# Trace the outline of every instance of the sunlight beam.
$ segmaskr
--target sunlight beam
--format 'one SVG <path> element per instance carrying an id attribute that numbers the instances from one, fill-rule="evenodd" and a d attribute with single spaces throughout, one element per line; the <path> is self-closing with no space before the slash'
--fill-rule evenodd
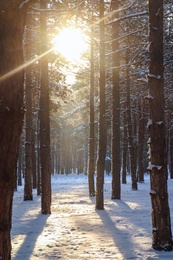
<path id="1" fill-rule="evenodd" d="M 16 74 L 22 70 L 29 66 L 35 62 L 41 59 L 47 55 L 51 52 L 52 52 L 54 48 L 51 48 L 51 49 L 42 54 L 35 58 L 31 60 L 26 62 L 18 67 L 9 72 L 8 72 L 2 76 L 0 78 L 0 82 L 1 82 Z"/>

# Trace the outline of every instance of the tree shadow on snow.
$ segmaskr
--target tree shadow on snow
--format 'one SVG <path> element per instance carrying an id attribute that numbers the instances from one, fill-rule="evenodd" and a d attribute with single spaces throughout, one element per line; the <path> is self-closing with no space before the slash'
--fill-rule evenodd
<path id="1" fill-rule="evenodd" d="M 134 245 L 132 241 L 128 235 L 128 231 L 127 230 L 123 230 L 123 231 L 116 228 L 115 224 L 110 217 L 107 211 L 105 210 L 96 210 L 96 211 L 103 223 L 105 227 L 106 230 L 107 228 L 107 232 L 109 232 L 119 252 L 123 257 L 123 259 L 136 259 L 136 256 L 134 252 L 129 253 L 129 249 L 131 249 L 135 246 Z"/>
<path id="2" fill-rule="evenodd" d="M 49 218 L 49 215 L 44 215 L 40 213 L 40 209 L 37 204 L 40 204 L 40 197 L 36 196 L 33 201 L 22 201 L 20 196 L 15 198 L 15 202 L 13 206 L 12 225 L 11 237 L 12 239 L 12 259 L 15 260 L 25 260 L 30 259 L 30 256 L 33 255 L 33 251 L 39 236 L 42 233 L 45 226 L 48 218 Z M 39 248 L 37 251 L 41 252 L 43 248 Z"/>

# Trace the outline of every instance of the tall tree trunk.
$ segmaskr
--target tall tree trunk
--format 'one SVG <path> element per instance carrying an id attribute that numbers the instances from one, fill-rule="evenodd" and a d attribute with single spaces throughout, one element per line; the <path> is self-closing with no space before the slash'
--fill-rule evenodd
<path id="1" fill-rule="evenodd" d="M 22 139 L 21 137 L 19 148 L 18 164 L 18 168 L 17 179 L 17 184 L 18 186 L 22 186 Z"/>
<path id="2" fill-rule="evenodd" d="M 127 180 L 126 182 L 127 170 L 127 156 L 128 152 L 127 151 L 128 147 L 127 142 L 128 144 L 127 137 L 127 128 L 126 111 L 124 108 L 123 117 L 123 125 L 124 129 L 123 134 L 123 145 L 122 150 L 123 148 L 122 155 L 122 183 L 125 184 L 126 184 Z"/>
<path id="3" fill-rule="evenodd" d="M 173 179 L 173 130 L 171 125 L 170 134 L 170 178 Z"/>
<path id="4" fill-rule="evenodd" d="M 36 189 L 37 187 L 37 178 L 36 163 L 36 159 L 35 144 L 35 131 L 33 128 L 32 135 L 32 168 L 33 184 L 33 189 Z"/>
<path id="5" fill-rule="evenodd" d="M 100 101 L 99 110 L 99 125 L 98 130 L 99 134 L 98 147 L 97 170 L 96 187 L 96 209 L 104 209 L 104 187 L 103 189 L 104 183 L 104 170 L 105 166 L 106 146 L 106 135 L 105 114 L 105 34 L 104 13 L 104 1 L 100 0 L 100 22 L 99 20 L 100 26 L 100 69 L 99 96 Z"/>
<path id="6" fill-rule="evenodd" d="M 138 154 L 137 158 L 138 162 L 138 182 L 144 182 L 144 173 L 143 160 L 143 156 L 144 138 L 144 114 L 143 116 L 144 110 L 144 106 L 142 101 L 139 97 L 138 99 Z"/>
<path id="7" fill-rule="evenodd" d="M 48 63 L 47 56 L 46 56 L 41 59 L 41 68 L 40 82 L 41 86 L 40 107 L 40 148 L 41 170 L 41 175 L 42 193 L 41 206 L 41 210 L 43 214 L 50 214 L 51 212 L 51 175 L 50 152 L 50 130 L 49 107 L 49 91 L 48 68 Z M 40 15 L 41 37 L 41 54 L 46 53 L 47 51 L 47 33 L 46 18 L 46 14 L 42 11 Z M 42 0 L 40 3 L 40 8 L 42 9 L 46 9 L 47 7 L 47 2 L 46 0 Z"/>
<path id="8" fill-rule="evenodd" d="M 130 80 L 128 64 L 129 60 L 128 55 L 129 55 L 127 50 L 126 57 L 126 63 L 127 67 L 126 72 L 126 82 L 127 100 L 127 109 L 126 113 L 127 117 L 127 121 L 128 137 L 129 152 L 130 162 L 130 167 L 132 183 L 132 190 L 137 190 L 138 188 L 137 184 L 136 167 L 136 159 L 134 143 L 133 136 L 132 126 L 131 111 L 130 91 Z"/>
<path id="9" fill-rule="evenodd" d="M 7 260 L 11 259 L 11 241 L 10 237 L 12 214 L 12 207 L 13 195 L 15 184 L 15 174 L 19 149 L 20 137 L 22 129 L 24 112 L 23 99 L 23 82 L 24 78 L 23 73 L 23 69 L 20 69 L 24 62 L 23 55 L 23 47 L 22 45 L 25 15 L 25 4 L 19 8 L 20 1 L 12 2 L 7 0 L 0 2 L 0 54 L 1 52 L 0 59 L 0 259 Z"/>
<path id="10" fill-rule="evenodd" d="M 95 145 L 94 138 L 95 138 L 94 133 L 94 38 L 93 40 L 94 34 L 94 28 L 95 27 L 91 26 L 91 38 L 90 36 L 91 44 L 91 55 L 90 60 L 91 58 L 90 71 L 90 124 L 89 143 L 89 154 L 88 159 L 89 157 L 88 167 L 88 171 L 89 189 L 89 195 L 91 196 L 95 196 L 94 176 L 95 168 L 94 152 L 95 148 L 94 143 Z"/>
<path id="11" fill-rule="evenodd" d="M 164 111 L 165 108 L 164 103 L 164 86 L 163 63 L 163 0 L 153 1 L 155 0 L 149 0 L 149 25 L 150 30 L 149 37 L 150 47 L 149 51 L 150 55 L 150 63 L 149 68 L 148 81 L 150 96 L 151 97 L 149 102 L 150 108 L 150 119 L 148 123 L 149 130 L 150 136 L 148 143 L 150 147 L 150 161 L 148 169 L 150 173 L 150 180 L 151 192 L 150 190 L 152 209 L 152 235 L 153 233 L 152 247 L 157 250 L 163 250 L 167 251 L 172 250 L 172 237 L 170 217 L 170 212 L 168 200 L 167 181 L 166 152 L 165 124 Z"/>
<path id="12" fill-rule="evenodd" d="M 112 195 L 111 199 L 120 199 L 121 197 L 121 192 L 120 171 L 121 165 L 120 160 L 120 97 L 119 76 L 119 54 L 118 49 L 119 51 L 118 32 L 118 23 L 114 22 L 112 26 L 112 48 L 113 56 L 112 54 L 113 64 L 113 76 L 112 97 L 113 98 L 112 105 Z M 118 10 L 118 2 L 119 1 L 116 0 L 112 1 L 111 6 L 112 10 Z M 114 18 L 118 18 L 118 12 L 117 12 Z"/>
<path id="13" fill-rule="evenodd" d="M 25 152 L 25 162 L 26 168 L 25 173 L 24 196 L 24 200 L 33 200 L 32 189 L 32 130 L 33 132 L 32 126 L 33 122 L 32 117 L 32 90 L 31 69 L 31 65 L 26 68 L 26 77 L 25 96 L 26 116 L 26 127 Z M 30 20 L 31 16 L 27 15 L 27 19 L 26 24 L 27 24 L 26 29 L 26 38 L 25 53 L 25 57 L 27 63 L 31 58 L 31 30 L 32 28 Z"/>

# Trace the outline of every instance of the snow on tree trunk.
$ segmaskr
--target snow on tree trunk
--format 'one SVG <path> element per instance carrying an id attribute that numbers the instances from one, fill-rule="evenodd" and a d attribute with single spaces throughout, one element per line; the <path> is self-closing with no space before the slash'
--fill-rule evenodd
<path id="1" fill-rule="evenodd" d="M 151 98 L 149 102 L 150 108 L 150 119 L 148 123 L 150 137 L 148 142 L 149 146 L 149 150 L 150 162 L 147 170 L 150 172 L 151 197 L 152 211 L 152 247 L 157 250 L 163 250 L 167 251 L 172 250 L 172 236 L 170 218 L 170 211 L 168 202 L 167 179 L 166 154 L 165 122 L 164 113 L 164 88 L 163 65 L 163 1 L 161 0 L 156 1 L 152 0 L 149 0 L 149 25 L 150 29 L 149 38 L 150 46 L 149 50 L 150 54 L 150 61 L 148 79 L 149 90 Z"/>

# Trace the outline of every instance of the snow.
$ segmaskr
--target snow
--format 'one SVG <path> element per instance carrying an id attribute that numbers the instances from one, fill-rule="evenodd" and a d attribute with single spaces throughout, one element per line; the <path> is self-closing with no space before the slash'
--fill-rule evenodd
<path id="1" fill-rule="evenodd" d="M 29 2 L 29 0 L 26 0 L 24 1 L 20 4 L 19 9 L 22 9 L 25 4 Z"/>
<path id="2" fill-rule="evenodd" d="M 148 129 L 153 123 L 152 119 L 149 119 L 147 125 Z"/>
<path id="3" fill-rule="evenodd" d="M 161 75 L 148 74 L 148 78 L 154 78 L 160 80 L 161 79 Z M 158 31 L 158 28 L 157 29 Z"/>
<path id="4" fill-rule="evenodd" d="M 147 170 L 152 171 L 155 167 L 157 170 L 161 170 L 163 166 L 161 165 L 157 165 L 149 163 L 149 167 L 148 165 Z"/>
<path id="5" fill-rule="evenodd" d="M 145 95 L 145 99 L 149 100 L 153 100 L 153 95 L 152 97 L 149 93 L 146 97 Z"/>
<path id="6" fill-rule="evenodd" d="M 138 183 L 138 191 L 131 190 L 131 181 L 128 174 L 127 183 L 122 185 L 122 196 L 121 200 L 111 200 L 111 176 L 105 176 L 104 192 L 105 202 L 105 210 L 95 210 L 95 197 L 88 197 L 88 180 L 86 175 L 82 174 L 58 175 L 56 174 L 52 176 L 52 215 L 42 215 L 40 212 L 40 205 L 41 197 L 36 195 L 36 189 L 33 193 L 33 201 L 23 201 L 23 187 L 18 187 L 18 191 L 14 193 L 12 234 L 12 260 L 49 260 L 53 259 L 74 260 L 96 259 L 107 260 L 111 259 L 118 260 L 139 259 L 143 260 L 160 259 L 173 259 L 173 252 L 164 252 L 157 251 L 151 248 L 152 241 L 151 232 L 152 234 L 151 219 L 150 188 L 149 175 L 145 174 L 145 183 Z M 168 181 L 171 218 L 172 218 L 173 179 Z"/>

